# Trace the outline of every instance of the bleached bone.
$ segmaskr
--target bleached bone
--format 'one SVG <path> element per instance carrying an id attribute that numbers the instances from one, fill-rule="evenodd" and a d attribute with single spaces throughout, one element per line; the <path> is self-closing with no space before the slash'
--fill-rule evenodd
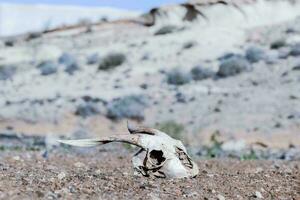
<path id="1" fill-rule="evenodd" d="M 133 127 L 128 124 L 127 127 L 130 134 L 117 135 L 110 137 L 106 137 L 95 139 L 67 140 L 59 140 L 59 142 L 70 145 L 85 147 L 89 147 L 114 142 L 120 142 L 132 144 L 140 148 L 140 150 L 132 157 L 132 162 L 135 174 L 146 176 L 151 176 L 163 178 L 174 178 L 193 177 L 198 174 L 198 167 L 196 163 L 192 161 L 181 141 L 171 137 L 165 133 L 155 129 L 143 127 Z"/>

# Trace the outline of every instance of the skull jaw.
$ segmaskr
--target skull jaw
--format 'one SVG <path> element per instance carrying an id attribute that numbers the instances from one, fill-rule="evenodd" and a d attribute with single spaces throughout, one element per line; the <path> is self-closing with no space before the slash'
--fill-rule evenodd
<path id="1" fill-rule="evenodd" d="M 193 167 L 194 168 L 188 168 L 184 167 L 180 161 L 180 160 L 175 157 L 169 159 L 161 166 L 157 168 L 154 166 L 150 168 L 149 168 L 145 162 L 145 159 L 147 155 L 147 151 L 140 151 L 132 158 L 132 162 L 134 169 L 134 175 L 139 175 L 147 177 L 166 178 L 177 178 L 194 177 L 198 174 L 199 170 L 197 164 L 193 162 L 192 161 Z"/>
<path id="2" fill-rule="evenodd" d="M 199 170 L 197 164 L 193 162 L 192 161 L 193 166 L 192 168 L 188 168 L 182 165 L 182 164 L 177 158 L 173 158 L 173 159 L 168 160 L 164 165 L 162 169 L 168 178 L 181 178 L 190 177 L 194 177 L 198 174 Z"/>

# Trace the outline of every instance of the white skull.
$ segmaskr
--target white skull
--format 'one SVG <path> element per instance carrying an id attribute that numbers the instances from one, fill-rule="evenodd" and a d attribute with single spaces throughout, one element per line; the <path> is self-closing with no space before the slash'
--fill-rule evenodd
<path id="1" fill-rule="evenodd" d="M 135 174 L 139 174 L 145 176 L 151 176 L 163 178 L 174 178 L 193 177 L 198 174 L 198 167 L 196 163 L 192 161 L 187 152 L 184 146 L 181 141 L 174 139 L 165 133 L 158 130 L 149 128 L 141 127 L 137 127 L 133 128 L 128 125 L 128 129 L 131 134 L 122 135 L 118 135 L 110 137 L 95 139 L 71 140 L 60 140 L 59 142 L 71 145 L 86 147 L 89 146 L 93 146 L 101 144 L 105 144 L 111 142 L 123 142 L 135 145 L 141 148 L 132 158 L 132 163 L 134 168 Z"/>

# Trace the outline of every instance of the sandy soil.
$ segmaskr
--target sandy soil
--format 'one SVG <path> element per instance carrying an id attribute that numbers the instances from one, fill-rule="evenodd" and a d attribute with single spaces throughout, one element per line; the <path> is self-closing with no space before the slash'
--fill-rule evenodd
<path id="1" fill-rule="evenodd" d="M 196 178 L 176 180 L 156 179 L 134 176 L 132 172 L 130 161 L 130 156 L 123 153 L 111 153 L 104 149 L 100 149 L 87 153 L 76 153 L 66 150 L 51 154 L 47 160 L 42 157 L 40 152 L 14 153 L 1 153 L 0 158 L 0 198 L 3 199 L 257 199 L 261 198 L 268 199 L 300 199 L 300 162 L 262 161 L 215 160 L 197 160 L 200 168 L 200 173 Z"/>

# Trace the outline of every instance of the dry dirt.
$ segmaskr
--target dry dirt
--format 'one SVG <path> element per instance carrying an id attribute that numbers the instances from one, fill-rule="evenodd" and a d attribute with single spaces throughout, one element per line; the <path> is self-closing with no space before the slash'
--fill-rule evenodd
<path id="1" fill-rule="evenodd" d="M 42 152 L 0 152 L 0 198 L 3 199 L 221 199 L 257 199 L 261 198 L 266 199 L 300 199 L 300 162 L 266 161 L 248 160 L 250 161 L 228 160 L 223 159 L 213 160 L 196 160 L 200 168 L 200 172 L 197 178 L 176 180 L 157 179 L 134 176 L 132 172 L 130 161 L 130 156 L 126 155 L 125 151 L 119 153 L 115 153 L 110 152 L 106 149 L 95 149 L 90 152 L 75 152 L 68 150 L 52 152 L 47 159 L 42 157 Z"/>

